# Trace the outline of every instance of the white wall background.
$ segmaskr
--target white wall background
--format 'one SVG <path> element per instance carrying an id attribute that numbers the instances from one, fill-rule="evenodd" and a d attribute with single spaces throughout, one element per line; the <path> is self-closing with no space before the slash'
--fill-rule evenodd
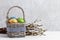
<path id="1" fill-rule="evenodd" d="M 9 8 L 16 5 L 20 6 L 24 9 L 26 17 L 25 16 L 27 23 L 31 22 L 30 23 L 34 21 L 34 19 L 38 18 L 37 17 L 42 20 L 42 23 L 44 26 L 45 27 L 49 30 L 52 31 L 60 31 L 60 0 L 0 0 L 0 27 L 6 27 L 5 20 L 6 22 L 6 14 Z"/>

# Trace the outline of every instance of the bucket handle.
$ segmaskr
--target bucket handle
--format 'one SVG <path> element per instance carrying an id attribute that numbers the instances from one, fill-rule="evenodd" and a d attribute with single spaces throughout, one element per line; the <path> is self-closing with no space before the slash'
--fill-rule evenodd
<path id="1" fill-rule="evenodd" d="M 24 10 L 19 6 L 14 6 L 10 8 L 9 9 L 7 13 L 7 17 L 5 18 L 9 19 L 8 15 L 11 9 L 16 7 L 20 9 L 21 9 L 21 10 L 23 14 L 23 18 L 25 22 L 25 17 Z"/>

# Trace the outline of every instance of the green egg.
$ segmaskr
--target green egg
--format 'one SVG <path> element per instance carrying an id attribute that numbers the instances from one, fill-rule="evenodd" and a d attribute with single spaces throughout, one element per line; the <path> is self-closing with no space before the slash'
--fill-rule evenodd
<path id="1" fill-rule="evenodd" d="M 25 22 L 23 18 L 19 18 L 16 20 L 20 23 L 24 23 Z"/>

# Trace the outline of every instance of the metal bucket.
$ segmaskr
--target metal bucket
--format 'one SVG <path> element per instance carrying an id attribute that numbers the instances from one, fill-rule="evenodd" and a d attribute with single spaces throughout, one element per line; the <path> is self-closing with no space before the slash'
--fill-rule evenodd
<path id="1" fill-rule="evenodd" d="M 7 22 L 7 33 L 8 37 L 12 37 L 10 38 L 15 37 L 25 37 L 26 33 L 26 30 L 25 23 L 13 23 L 11 24 Z M 10 8 L 7 13 L 7 21 L 9 19 L 8 15 L 10 10 L 13 8 L 17 7 L 18 8 L 22 10 L 23 14 L 24 21 L 25 21 L 25 17 L 24 12 L 22 8 L 18 6 L 14 6 Z"/>

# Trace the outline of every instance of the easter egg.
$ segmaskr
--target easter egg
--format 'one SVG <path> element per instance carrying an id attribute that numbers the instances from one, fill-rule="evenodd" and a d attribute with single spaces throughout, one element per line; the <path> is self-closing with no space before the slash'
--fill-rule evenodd
<path id="1" fill-rule="evenodd" d="M 16 23 L 19 22 L 15 19 L 11 19 L 10 18 L 9 23 Z"/>
<path id="2" fill-rule="evenodd" d="M 16 19 L 16 17 L 12 17 L 9 19 Z"/>
<path id="3" fill-rule="evenodd" d="M 19 18 L 16 20 L 20 23 L 24 23 L 25 22 L 23 18 Z"/>

